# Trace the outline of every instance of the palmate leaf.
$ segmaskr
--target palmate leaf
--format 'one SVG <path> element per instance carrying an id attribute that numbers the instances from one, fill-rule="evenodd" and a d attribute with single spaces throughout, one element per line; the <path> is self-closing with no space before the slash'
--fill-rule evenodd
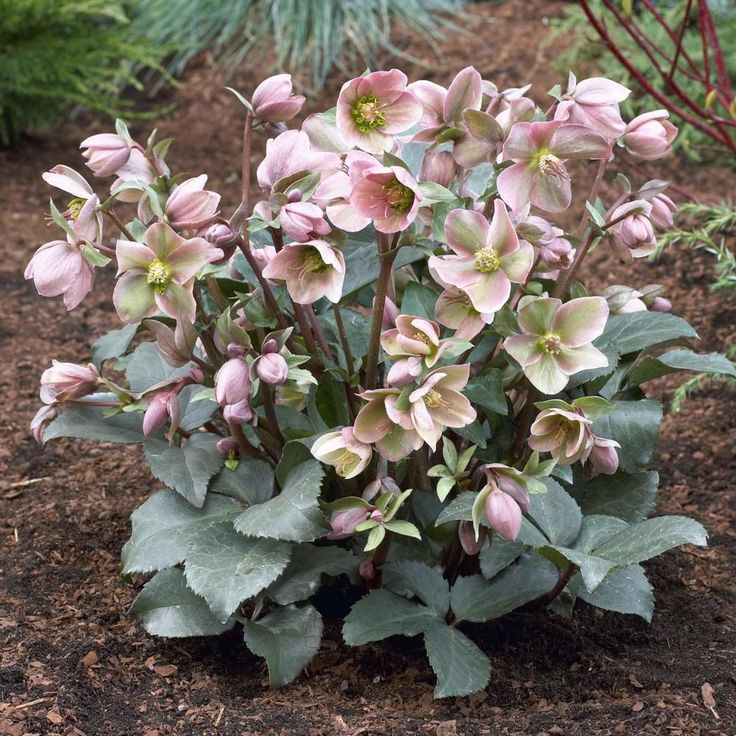
<path id="1" fill-rule="evenodd" d="M 589 592 L 583 588 L 578 593 L 578 597 L 585 602 L 603 609 L 621 613 L 637 615 L 651 623 L 654 607 L 654 600 L 653 589 L 640 565 L 636 564 L 631 566 L 614 570 L 607 575 L 603 581 L 593 592 Z"/>
<path id="2" fill-rule="evenodd" d="M 234 522 L 236 530 L 244 535 L 298 542 L 306 542 L 313 541 L 329 530 L 318 503 L 324 471 L 317 460 L 308 460 L 292 469 L 281 493 L 277 496 L 265 502 L 246 509 Z"/>
<path id="3" fill-rule="evenodd" d="M 654 471 L 639 472 L 628 474 L 620 471 L 613 475 L 600 475 L 593 478 L 587 478 L 584 472 L 576 468 L 574 482 L 570 491 L 580 506 L 584 514 L 605 514 L 630 522 L 640 521 L 646 518 L 654 508 L 659 480 L 659 474 Z"/>
<path id="4" fill-rule="evenodd" d="M 215 615 L 222 621 L 226 621 L 245 599 L 255 596 L 271 584 L 286 568 L 292 553 L 291 544 L 271 539 L 253 539 L 238 534 L 229 523 L 210 526 L 195 538 L 187 555 L 185 566 L 186 580 L 191 589 L 204 598 Z"/>
<path id="5" fill-rule="evenodd" d="M 531 494 L 529 514 L 552 544 L 566 545 L 574 541 L 578 534 L 582 520 L 582 514 L 575 500 L 554 480 L 546 477 L 543 481 L 548 490 L 544 493 L 538 494 Z"/>
<path id="6" fill-rule="evenodd" d="M 383 569 L 383 583 L 388 589 L 400 594 L 408 593 L 416 596 L 429 608 L 442 618 L 446 615 L 450 606 L 450 588 L 439 569 L 417 561 L 401 561 L 388 564 Z"/>
<path id="7" fill-rule="evenodd" d="M 274 492 L 274 473 L 272 468 L 267 462 L 257 459 L 248 458 L 239 460 L 235 471 L 224 467 L 212 480 L 209 487 L 210 491 L 238 499 L 249 505 L 254 505 L 262 503 L 270 499 Z"/>
<path id="8" fill-rule="evenodd" d="M 149 634 L 165 637 L 183 637 L 217 635 L 233 627 L 235 620 L 227 620 L 223 623 L 211 612 L 205 600 L 187 587 L 183 572 L 177 568 L 169 568 L 159 572 L 146 584 L 128 611 L 137 618 Z"/>
<path id="9" fill-rule="evenodd" d="M 642 311 L 629 314 L 613 316 L 609 318 L 605 329 L 601 336 L 595 340 L 594 344 L 601 349 L 605 350 L 606 346 L 613 345 L 621 355 L 637 352 L 654 346 L 679 340 L 697 338 L 697 333 L 685 320 L 672 314 L 646 311 Z"/>
<path id="10" fill-rule="evenodd" d="M 322 617 L 312 605 L 301 606 L 287 605 L 269 613 L 256 621 L 245 621 L 244 626 L 244 639 L 247 647 L 254 653 L 266 659 L 271 687 L 280 687 L 293 681 L 319 650 L 323 628 Z"/>

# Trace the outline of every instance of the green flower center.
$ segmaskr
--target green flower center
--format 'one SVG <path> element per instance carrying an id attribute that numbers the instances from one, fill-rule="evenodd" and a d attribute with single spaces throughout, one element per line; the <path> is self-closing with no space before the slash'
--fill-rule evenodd
<path id="1" fill-rule="evenodd" d="M 422 332 L 418 331 L 413 334 L 412 339 L 420 342 L 426 345 L 430 345 L 430 341 L 428 336 Z"/>
<path id="2" fill-rule="evenodd" d="M 442 405 L 443 403 L 441 394 L 437 391 L 431 388 L 424 397 L 424 401 L 427 407 L 432 408 L 436 408 Z"/>
<path id="3" fill-rule="evenodd" d="M 549 175 L 553 174 L 564 175 L 564 169 L 561 160 L 547 149 L 540 149 L 532 160 L 532 168 L 536 167 L 541 175 Z"/>
<path id="4" fill-rule="evenodd" d="M 152 286 L 159 294 L 163 294 L 172 280 L 171 268 L 163 262 L 157 259 L 150 263 L 147 269 L 147 283 Z"/>
<path id="5" fill-rule="evenodd" d="M 387 196 L 389 206 L 397 213 L 402 214 L 409 210 L 414 202 L 414 192 L 407 186 L 398 181 L 398 179 L 393 179 L 384 185 L 383 189 Z"/>
<path id="6" fill-rule="evenodd" d="M 484 248 L 477 251 L 474 256 L 476 270 L 482 273 L 491 273 L 497 271 L 500 265 L 500 261 L 494 249 L 490 248 Z"/>
<path id="7" fill-rule="evenodd" d="M 75 221 L 77 220 L 86 201 L 82 198 L 74 198 L 68 202 L 67 209 L 64 215 L 66 220 Z"/>
<path id="8" fill-rule="evenodd" d="M 310 249 L 304 254 L 302 264 L 303 262 L 303 269 L 310 273 L 320 274 L 325 272 L 330 269 L 330 265 L 323 261 L 319 252 L 313 249 Z"/>
<path id="9" fill-rule="evenodd" d="M 544 352 L 551 355 L 556 355 L 560 353 L 562 348 L 561 338 L 555 334 L 548 334 L 541 338 L 539 345 Z"/>
<path id="10" fill-rule="evenodd" d="M 351 115 L 359 131 L 365 133 L 377 128 L 385 127 L 385 114 L 380 108 L 380 100 L 374 95 L 368 94 L 362 96 L 355 101 L 351 111 Z"/>
<path id="11" fill-rule="evenodd" d="M 341 476 L 345 476 L 353 470 L 360 459 L 357 455 L 346 448 L 336 460 L 335 464 L 336 472 Z"/>

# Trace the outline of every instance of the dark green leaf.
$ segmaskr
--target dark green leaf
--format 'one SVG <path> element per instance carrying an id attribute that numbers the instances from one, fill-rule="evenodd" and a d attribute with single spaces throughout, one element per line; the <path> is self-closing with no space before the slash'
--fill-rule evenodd
<path id="1" fill-rule="evenodd" d="M 386 588 L 401 595 L 413 594 L 417 596 L 422 602 L 439 616 L 443 617 L 447 614 L 450 604 L 450 593 L 449 586 L 439 569 L 416 561 L 401 561 L 388 564 L 383 569 L 383 581 Z"/>
<path id="2" fill-rule="evenodd" d="M 621 613 L 638 615 L 651 623 L 654 607 L 654 599 L 652 587 L 648 581 L 642 568 L 638 564 L 614 570 L 608 574 L 600 585 L 591 593 L 582 588 L 579 592 L 578 597 L 588 603 L 603 609 Z"/>
<path id="3" fill-rule="evenodd" d="M 656 312 L 642 311 L 629 314 L 612 316 L 609 320 L 604 331 L 594 344 L 602 349 L 607 345 L 611 344 L 615 346 L 621 355 L 646 349 L 664 343 L 687 338 L 697 338 L 697 334 L 693 328 L 682 319 L 672 314 Z"/>
<path id="4" fill-rule="evenodd" d="M 125 353 L 136 334 L 139 326 L 138 324 L 130 324 L 120 329 L 111 331 L 95 342 L 92 347 L 92 361 L 99 368 L 105 360 L 119 357 Z"/>
<path id="5" fill-rule="evenodd" d="M 569 546 L 576 538 L 581 527 L 582 515 L 580 509 L 575 501 L 557 482 L 550 478 L 542 479 L 547 488 L 545 493 L 531 494 L 529 514 L 553 545 Z"/>
<path id="6" fill-rule="evenodd" d="M 508 412 L 507 400 L 503 388 L 503 378 L 500 370 L 493 368 L 480 374 L 468 382 L 463 392 L 472 403 L 492 413 L 496 413 L 505 416 Z"/>
<path id="7" fill-rule="evenodd" d="M 401 313 L 403 314 L 416 316 L 432 320 L 435 320 L 435 305 L 438 296 L 437 292 L 430 288 L 413 281 L 410 281 L 406 288 L 401 304 Z"/>
<path id="8" fill-rule="evenodd" d="M 629 376 L 629 384 L 638 385 L 650 380 L 679 371 L 690 371 L 721 375 L 736 376 L 736 366 L 724 356 L 718 353 L 712 353 L 705 355 L 697 354 L 689 350 L 673 350 L 656 357 L 647 356 L 636 365 Z"/>
<path id="9" fill-rule="evenodd" d="M 584 514 L 604 514 L 617 517 L 629 522 L 644 520 L 654 508 L 659 477 L 655 470 L 630 474 L 619 472 L 613 475 L 600 475 L 588 480 L 582 471 L 576 471 L 574 482 L 571 492 L 578 502 Z"/>
<path id="10" fill-rule="evenodd" d="M 97 406 L 84 406 L 82 403 L 64 408 L 61 414 L 49 424 L 44 433 L 44 443 L 59 437 L 67 437 L 117 443 L 138 443 L 144 440 L 142 428 L 142 413 L 120 413 L 109 417 L 105 416 L 106 408 Z M 111 402 L 117 400 L 113 394 L 93 394 L 87 398 L 91 401 Z"/>
<path id="11" fill-rule="evenodd" d="M 235 471 L 224 468 L 214 477 L 210 484 L 210 491 L 222 494 L 245 501 L 249 505 L 260 504 L 268 500 L 273 496 L 274 486 L 274 475 L 273 470 L 267 462 L 261 460 L 247 458 L 239 460 Z"/>

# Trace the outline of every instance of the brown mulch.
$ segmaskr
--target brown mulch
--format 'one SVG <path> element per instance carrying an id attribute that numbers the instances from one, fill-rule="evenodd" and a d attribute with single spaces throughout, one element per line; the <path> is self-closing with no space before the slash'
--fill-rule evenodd
<path id="1" fill-rule="evenodd" d="M 457 734 L 595 736 L 602 734 L 693 736 L 736 735 L 736 589 L 734 578 L 736 495 L 734 391 L 713 383 L 665 419 L 657 464 L 662 477 L 660 512 L 689 514 L 701 520 L 711 533 L 710 548 L 673 551 L 646 565 L 658 599 L 653 624 L 580 605 L 572 621 L 523 612 L 471 633 L 493 660 L 494 671 L 489 689 L 472 697 L 432 702 L 433 677 L 419 640 L 394 640 L 353 650 L 342 643 L 338 620 L 328 621 L 323 649 L 307 671 L 290 687 L 270 692 L 263 662 L 248 653 L 236 632 L 211 640 L 162 641 L 148 636 L 125 613 L 141 582 L 120 579 L 119 552 L 129 533 L 129 514 L 156 488 L 136 448 L 64 440 L 39 449 L 27 430 L 37 406 L 38 377 L 52 359 L 83 361 L 93 340 L 117 325 L 110 298 L 112 278 L 106 275 L 77 311 L 67 315 L 60 300 L 41 299 L 22 277 L 22 269 L 36 246 L 53 236 L 43 220 L 50 192 L 38 175 L 57 162 L 80 167 L 76 145 L 100 123 L 80 120 L 0 154 L 1 185 L 0 338 L 0 421 L 4 440 L 0 446 L 0 734 L 75 734 L 117 736 L 296 734 L 453 736 Z M 508 3 L 471 5 L 466 35 L 449 37 L 437 50 L 413 41 L 410 51 L 429 60 L 430 69 L 409 68 L 410 76 L 427 76 L 446 83 L 453 73 L 471 62 L 502 87 L 540 79 L 538 94 L 556 82 L 551 63 L 555 49 L 542 47 L 547 15 L 559 12 L 559 3 L 517 0 Z M 233 204 L 238 195 L 240 121 L 237 107 L 210 68 L 193 69 L 176 95 L 177 110 L 159 124 L 162 134 L 178 136 L 171 158 L 177 169 L 206 173 Z M 735 302 L 708 290 L 714 270 L 708 257 L 673 251 L 656 264 L 638 263 L 631 271 L 600 251 L 588 265 L 593 284 L 663 282 L 676 310 L 697 327 L 703 351 L 721 349 L 734 338 Z M 715 196 L 734 191 L 736 177 L 726 169 L 672 165 L 672 176 L 690 188 Z M 266 69 L 255 69 L 235 80 L 247 90 Z M 652 390 L 662 396 L 675 385 L 670 380 Z M 334 79 L 324 99 L 337 92 L 341 80 Z"/>

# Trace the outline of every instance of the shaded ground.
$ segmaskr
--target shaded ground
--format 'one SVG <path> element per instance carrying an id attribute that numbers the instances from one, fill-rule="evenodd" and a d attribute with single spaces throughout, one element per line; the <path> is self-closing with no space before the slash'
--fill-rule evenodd
<path id="1" fill-rule="evenodd" d="M 666 420 L 657 463 L 662 476 L 661 512 L 692 514 L 709 528 L 712 547 L 674 552 L 647 565 L 658 596 L 654 623 L 580 606 L 573 622 L 527 612 L 472 632 L 495 664 L 489 690 L 473 697 L 432 702 L 433 676 L 418 640 L 398 640 L 354 650 L 342 645 L 337 622 L 328 623 L 323 650 L 307 672 L 286 690 L 268 691 L 263 661 L 248 655 L 235 632 L 215 640 L 165 642 L 148 636 L 124 613 L 139 588 L 119 579 L 119 550 L 129 534 L 128 514 L 157 487 L 143 467 L 137 449 L 63 441 L 39 450 L 26 429 L 37 406 L 37 380 L 51 359 L 84 360 L 91 341 L 115 325 L 110 278 L 101 278 L 94 293 L 70 316 L 59 300 L 41 300 L 22 278 L 22 269 L 36 246 L 51 237 L 42 220 L 50 192 L 38 175 L 56 162 L 78 166 L 77 141 L 97 128 L 84 123 L 62 127 L 53 137 L 27 141 L 17 150 L 0 153 L 2 238 L 0 268 L 0 373 L 2 444 L 0 448 L 0 646 L 0 734 L 210 735 L 291 734 L 323 735 L 458 734 L 594 736 L 600 734 L 695 736 L 736 735 L 736 587 L 734 580 L 736 493 L 734 393 L 717 384 L 700 392 Z M 479 5 L 466 34 L 441 44 L 431 70 L 409 69 L 411 77 L 423 75 L 446 82 L 453 72 L 471 62 L 502 87 L 540 78 L 538 94 L 553 84 L 552 51 L 539 43 L 546 30 L 545 15 L 559 10 L 556 3 L 517 1 L 496 6 Z M 215 187 L 237 197 L 240 126 L 236 104 L 211 83 L 212 71 L 193 71 L 176 97 L 179 107 L 159 128 L 179 138 L 171 158 L 177 169 L 210 173 Z M 664 282 L 677 311 L 697 327 L 705 350 L 719 349 L 734 336 L 736 305 L 710 294 L 711 262 L 685 253 L 669 254 L 656 265 L 638 264 L 636 277 L 601 251 L 588 266 L 594 283 L 604 285 L 612 271 L 620 283 Z M 734 189 L 734 178 L 720 169 L 691 170 L 684 164 L 675 175 L 690 188 L 718 195 Z M 701 690 L 705 682 L 714 688 L 715 709 L 706 707 Z M 426 45 L 413 44 L 412 53 L 434 60 Z M 250 89 L 258 74 L 237 80 Z M 340 78 L 326 94 L 336 93 Z"/>

